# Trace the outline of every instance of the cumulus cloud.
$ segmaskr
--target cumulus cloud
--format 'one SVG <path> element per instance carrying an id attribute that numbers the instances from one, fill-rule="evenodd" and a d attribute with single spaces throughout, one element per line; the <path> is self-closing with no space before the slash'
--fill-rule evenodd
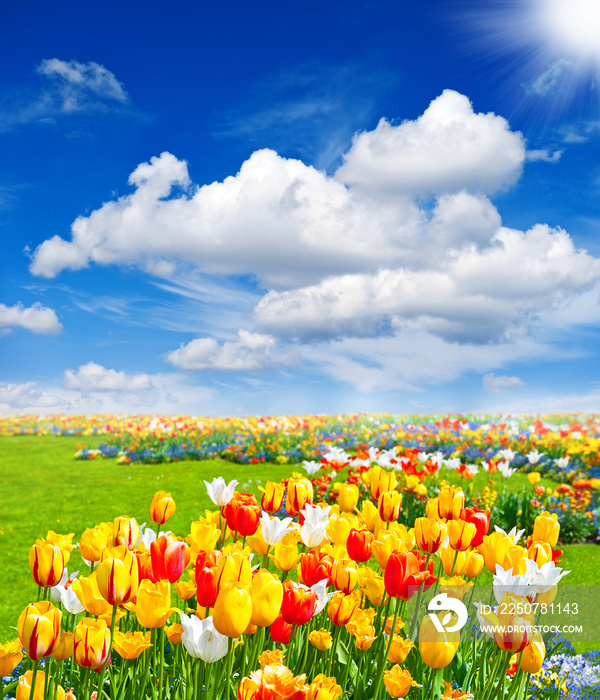
<path id="1" fill-rule="evenodd" d="M 395 126 L 383 118 L 374 131 L 360 133 L 354 137 L 352 146 L 344 158 L 344 163 L 336 173 L 336 178 L 342 182 L 376 192 L 385 191 L 416 193 L 456 192 L 465 189 L 475 192 L 492 193 L 512 185 L 520 175 L 525 157 L 525 147 L 522 135 L 511 131 L 505 119 L 492 113 L 487 114 L 475 113 L 468 98 L 452 90 L 445 90 L 417 120 L 404 122 Z"/>
<path id="2" fill-rule="evenodd" d="M 491 393 L 499 393 L 503 391 L 511 389 L 518 386 L 523 386 L 524 384 L 523 380 L 516 376 L 496 375 L 492 372 L 483 375 L 483 381 L 482 379 L 484 391 Z"/>
<path id="3" fill-rule="evenodd" d="M 208 337 L 195 339 L 171 352 L 165 358 L 179 369 L 196 370 L 245 371 L 271 368 L 278 364 L 296 364 L 298 360 L 297 354 L 276 354 L 276 342 L 273 337 L 240 329 L 237 341 L 227 341 L 220 345 L 216 339 Z"/>
<path id="4" fill-rule="evenodd" d="M 44 306 L 38 302 L 34 303 L 31 307 L 24 307 L 20 301 L 15 305 L 10 307 L 0 303 L 0 328 L 23 328 L 37 334 L 44 334 L 48 335 L 57 334 L 61 332 L 63 328 L 57 317 L 56 312 L 52 309 Z"/>
<path id="5" fill-rule="evenodd" d="M 429 238 L 430 211 L 419 207 L 413 196 L 425 190 L 439 195 L 438 214 L 442 213 L 444 199 L 451 195 L 462 197 L 463 217 L 452 217 L 453 238 L 462 227 L 461 240 L 472 234 L 480 242 L 490 235 L 489 220 L 498 214 L 481 193 L 495 191 L 518 178 L 525 156 L 523 139 L 499 116 L 474 113 L 467 98 L 448 90 L 418 120 L 384 128 L 396 136 L 384 148 L 389 167 L 368 159 L 371 152 L 378 154 L 381 127 L 358 136 L 335 178 L 297 160 L 283 158 L 267 148 L 253 153 L 236 175 L 202 187 L 191 187 L 186 163 L 166 152 L 137 167 L 129 180 L 135 192 L 107 203 L 86 217 L 79 217 L 72 225 L 70 241 L 55 235 L 36 249 L 31 267 L 32 274 L 52 278 L 65 269 L 80 269 L 90 264 L 134 264 L 153 274 L 171 274 L 170 263 L 193 263 L 203 272 L 224 275 L 254 275 L 266 288 L 281 289 L 318 281 L 332 274 L 374 271 L 385 266 L 411 264 L 433 254 L 439 259 L 440 225 L 433 241 Z M 347 188 L 347 182 L 360 183 L 353 175 L 362 170 L 361 188 Z M 482 214 L 489 221 L 482 230 L 474 231 Z M 413 169 L 413 159 L 422 164 L 420 173 Z M 473 207 L 488 209 L 469 217 Z M 371 177 L 371 168 L 381 172 L 379 179 Z M 366 156 L 362 143 L 371 138 Z M 370 196 L 378 186 L 378 198 Z M 368 181 L 372 191 L 364 193 Z"/>
<path id="6" fill-rule="evenodd" d="M 54 409 L 57 410 L 63 410 L 69 408 L 69 403 L 54 393 L 43 388 L 36 382 L 31 381 L 22 383 L 0 383 L 0 411 L 8 412 L 13 411 L 29 410 L 42 411 Z"/>
<path id="7" fill-rule="evenodd" d="M 361 387 L 384 386 L 399 367 L 383 358 L 384 370 L 369 362 L 366 352 L 346 353 L 349 343 L 361 343 L 372 351 L 382 342 L 391 354 L 411 356 L 405 343 L 424 336 L 439 340 L 441 353 L 463 349 L 469 363 L 455 366 L 487 373 L 501 365 L 479 364 L 474 349 L 504 348 L 504 353 L 488 355 L 501 363 L 510 355 L 508 348 L 521 348 L 535 321 L 576 299 L 600 280 L 600 260 L 577 248 L 567 232 L 539 224 L 524 232 L 505 228 L 490 196 L 517 180 L 526 160 L 525 140 L 499 115 L 477 113 L 465 96 L 446 90 L 417 119 L 396 125 L 383 120 L 373 131 L 357 134 L 338 172 L 331 175 L 266 149 L 254 152 L 235 175 L 200 187 L 191 182 L 185 162 L 166 152 L 139 165 L 128 179 L 133 191 L 74 221 L 69 239 L 53 236 L 35 250 L 30 272 L 50 279 L 65 270 L 78 270 L 90 265 L 134 265 L 157 278 L 160 285 L 173 288 L 181 270 L 193 268 L 197 279 L 247 275 L 262 295 L 254 307 L 254 333 L 242 330 L 236 340 L 223 340 L 246 320 L 224 328 L 203 329 L 202 335 L 166 355 L 167 361 L 182 369 L 231 371 L 273 368 L 287 361 L 277 346 L 288 341 L 306 343 L 301 354 L 331 371 L 364 377 Z M 556 152 L 532 153 L 528 158 L 556 159 Z M 445 368 L 443 355 L 429 358 L 439 372 Z M 402 381 L 410 384 L 409 373 L 401 373 Z M 321 353 L 308 353 L 318 347 L 328 348 Z"/>
<path id="8" fill-rule="evenodd" d="M 79 367 L 77 371 L 68 369 L 64 372 L 64 386 L 69 389 L 78 390 L 84 392 L 109 391 L 145 391 L 154 388 L 150 376 L 146 374 L 129 375 L 124 372 L 105 368 L 93 361 Z"/>
<path id="9" fill-rule="evenodd" d="M 450 257 L 445 266 L 436 269 L 412 271 L 404 269 L 384 270 L 374 275 L 351 275 L 329 278 L 317 285 L 281 292 L 270 291 L 256 306 L 255 315 L 258 324 L 274 334 L 301 339 L 353 336 L 376 336 L 400 328 L 429 331 L 449 340 L 464 342 L 498 342 L 522 331 L 530 316 L 542 308 L 555 306 L 566 297 L 583 291 L 600 276 L 600 261 L 575 247 L 566 232 L 539 225 L 525 233 L 505 228 L 500 229 L 494 238 L 494 245 L 480 252 L 473 246 Z"/>

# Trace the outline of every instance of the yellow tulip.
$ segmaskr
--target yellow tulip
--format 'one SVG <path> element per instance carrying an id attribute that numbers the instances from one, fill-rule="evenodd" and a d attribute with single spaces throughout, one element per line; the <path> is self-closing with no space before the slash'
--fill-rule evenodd
<path id="1" fill-rule="evenodd" d="M 30 548 L 29 555 L 30 566 L 33 580 L 41 587 L 54 587 L 60 582 L 65 566 L 65 557 L 63 552 L 60 547 L 49 542 L 41 542 L 41 544 L 35 544 Z"/>
<path id="2" fill-rule="evenodd" d="M 532 674 L 538 673 L 542 666 L 545 656 L 545 645 L 540 633 L 536 630 L 534 630 L 532 639 L 523 650 L 520 662 L 520 668 L 526 672 Z"/>
<path id="3" fill-rule="evenodd" d="M 466 522 L 459 519 L 450 520 L 447 524 L 450 547 L 455 550 L 465 552 L 470 546 L 477 533 L 476 526 L 472 523 Z"/>
<path id="4" fill-rule="evenodd" d="M 402 495 L 397 491 L 384 491 L 380 493 L 378 500 L 378 505 L 379 515 L 382 521 L 389 523 L 395 521 L 397 521 L 400 516 L 402 501 Z"/>
<path id="5" fill-rule="evenodd" d="M 414 527 L 416 543 L 421 552 L 428 554 L 436 553 L 447 535 L 447 529 L 445 524 L 437 519 L 420 517 L 415 519 Z"/>
<path id="6" fill-rule="evenodd" d="M 89 618 L 84 618 L 76 625 L 74 633 L 74 656 L 76 663 L 83 667 L 96 670 L 101 668 L 108 656 L 110 649 L 110 630 L 103 620 L 97 620 Z"/>
<path id="7" fill-rule="evenodd" d="M 52 657 L 59 661 L 63 661 L 73 656 L 74 644 L 74 637 L 73 633 L 67 632 L 63 632 L 60 636 L 52 651 Z"/>
<path id="8" fill-rule="evenodd" d="M 60 634 L 62 613 L 51 603 L 47 601 L 41 601 L 27 606 L 20 616 L 17 623 L 18 635 L 26 653 L 34 662 L 51 654 Z"/>
<path id="9" fill-rule="evenodd" d="M 405 551 L 403 544 L 395 531 L 391 530 L 381 530 L 373 541 L 371 545 L 372 552 L 379 565 L 382 569 L 386 568 L 388 560 L 392 552 L 396 550 Z"/>
<path id="10" fill-rule="evenodd" d="M 465 570 L 467 559 L 467 555 L 465 552 L 457 551 L 456 552 L 449 547 L 441 547 L 438 551 L 438 556 L 442 562 L 444 573 L 448 576 L 455 575 L 459 576 L 463 574 Z"/>
<path id="11" fill-rule="evenodd" d="M 394 635 L 393 639 L 392 639 L 388 656 L 389 661 L 394 664 L 399 664 L 404 662 L 412 648 L 414 647 L 414 643 L 409 639 L 402 637 L 398 635 Z"/>
<path id="12" fill-rule="evenodd" d="M 458 519 L 464 506 L 464 493 L 461 488 L 450 486 L 444 486 L 438 495 L 438 504 L 439 517 L 450 520 Z"/>
<path id="13" fill-rule="evenodd" d="M 535 485 L 539 483 L 541 479 L 541 476 L 539 472 L 530 472 L 527 476 L 528 480 L 531 485 Z"/>
<path id="14" fill-rule="evenodd" d="M 342 484 L 338 494 L 338 504 L 341 512 L 352 513 L 356 507 L 359 499 L 359 490 L 357 484 Z"/>
<path id="15" fill-rule="evenodd" d="M 372 532 L 374 532 L 381 523 L 377 507 L 369 500 L 364 500 L 362 506 L 360 513 L 360 516 L 364 523 L 366 528 Z"/>
<path id="16" fill-rule="evenodd" d="M 36 677 L 35 691 L 32 698 L 31 693 L 31 687 L 34 673 L 30 670 L 20 677 L 16 689 L 16 700 L 44 700 L 45 674 L 43 671 L 37 671 Z M 75 700 L 70 690 L 67 695 L 61 685 L 55 687 L 55 696 L 56 700 Z"/>
<path id="17" fill-rule="evenodd" d="M 504 561 L 509 549 L 514 546 L 513 539 L 501 532 L 495 532 L 483 537 L 483 543 L 477 549 L 483 555 L 486 568 L 492 573 L 496 574 L 496 564 L 502 565 Z"/>
<path id="18" fill-rule="evenodd" d="M 233 582 L 240 582 L 245 586 L 249 586 L 252 578 L 251 564 L 249 559 L 240 552 L 233 551 L 231 554 L 226 554 L 220 558 L 217 565 L 216 578 L 216 584 L 219 591 L 227 584 Z"/>
<path id="19" fill-rule="evenodd" d="M 104 599 L 111 605 L 121 605 L 128 602 L 134 598 L 138 589 L 139 579 L 137 557 L 124 544 L 115 547 L 103 549 L 101 561 L 95 573 L 99 590 Z"/>
<path id="20" fill-rule="evenodd" d="M 112 523 L 103 523 L 92 528 L 87 528 L 83 533 L 80 539 L 79 548 L 81 556 L 87 561 L 96 562 L 100 561 L 102 550 L 107 547 L 113 546 L 114 538 Z"/>
<path id="21" fill-rule="evenodd" d="M 558 517 L 556 513 L 551 514 L 545 511 L 537 516 L 534 522 L 533 537 L 532 536 L 533 541 L 542 541 L 548 543 L 552 549 L 556 547 L 560 530 L 560 525 L 558 522 Z"/>
<path id="22" fill-rule="evenodd" d="M 171 606 L 171 597 L 170 584 L 168 580 L 162 580 L 154 583 L 148 579 L 143 579 L 139 587 L 135 603 L 128 603 L 126 606 L 127 609 L 136 613 L 139 624 L 144 627 L 153 629 L 163 626 L 172 613 L 176 612 L 177 608 Z"/>
<path id="23" fill-rule="evenodd" d="M 382 492 L 393 491 L 397 485 L 397 480 L 394 472 L 389 472 L 376 465 L 370 472 L 370 492 L 373 499 L 379 499 L 379 497 Z"/>
<path id="24" fill-rule="evenodd" d="M 329 618 L 334 625 L 339 626 L 344 626 L 349 622 L 358 606 L 359 602 L 359 598 L 351 595 L 346 595 L 337 592 L 329 602 L 328 611 Z"/>
<path id="25" fill-rule="evenodd" d="M 439 513 L 438 502 L 438 498 L 429 498 L 426 504 L 426 517 L 430 519 L 436 520 L 440 517 Z"/>
<path id="26" fill-rule="evenodd" d="M 384 578 L 380 576 L 376 576 L 366 579 L 362 588 L 370 602 L 377 607 L 381 606 L 386 593 L 385 589 Z"/>
<path id="27" fill-rule="evenodd" d="M 251 548 L 253 553 L 259 556 L 264 556 L 269 551 L 269 546 L 262 536 L 261 526 L 259 526 L 255 534 L 251 536 L 247 537 L 247 543 Z"/>
<path id="28" fill-rule="evenodd" d="M 72 584 L 72 588 L 80 602 L 88 613 L 95 616 L 100 616 L 111 610 L 109 603 L 103 598 L 98 585 L 96 572 L 94 572 L 88 577 L 81 577 L 75 580 Z"/>
<path id="29" fill-rule="evenodd" d="M 459 645 L 460 639 L 460 631 L 449 633 L 444 631 L 440 633 L 436 628 L 429 614 L 423 618 L 419 633 L 419 650 L 424 663 L 431 668 L 435 669 L 444 668 L 450 664 L 455 655 Z M 437 614 L 440 621 L 449 613 L 444 612 Z"/>
<path id="30" fill-rule="evenodd" d="M 334 562 L 331 571 L 331 579 L 336 589 L 347 595 L 354 590 L 358 582 L 358 570 L 356 565 L 352 560 L 346 559 L 341 559 Z"/>
<path id="31" fill-rule="evenodd" d="M 312 646 L 321 651 L 325 651 L 331 647 L 332 641 L 332 635 L 328 630 L 324 629 L 317 630 L 313 630 L 309 635 L 309 640 Z"/>
<path id="32" fill-rule="evenodd" d="M 252 601 L 249 592 L 241 582 L 231 582 L 220 590 L 213 611 L 213 622 L 216 629 L 219 633 L 232 638 L 237 638 L 243 633 L 251 622 L 252 614 Z"/>
<path id="33" fill-rule="evenodd" d="M 352 525 L 351 521 L 343 517 L 337 517 L 333 518 L 330 518 L 326 530 L 335 545 L 343 545 L 345 546 L 349 536 Z"/>
<path id="34" fill-rule="evenodd" d="M 549 543 L 542 541 L 533 541 L 528 550 L 527 551 L 527 558 L 536 562 L 539 567 L 552 560 L 552 548 Z"/>
<path id="35" fill-rule="evenodd" d="M 472 550 L 467 556 L 465 566 L 464 573 L 468 578 L 473 579 L 477 577 L 483 568 L 484 564 L 484 558 L 479 552 Z"/>
<path id="36" fill-rule="evenodd" d="M 113 523 L 114 529 L 114 539 L 115 545 L 123 545 L 131 550 L 136 546 L 140 536 L 140 528 L 135 518 L 130 518 L 127 516 L 118 516 Z"/>
<path id="37" fill-rule="evenodd" d="M 252 610 L 251 623 L 261 627 L 268 627 L 274 622 L 280 611 L 283 598 L 283 586 L 277 577 L 273 575 L 265 569 L 261 569 L 253 575 L 250 586 L 250 594 L 252 605 Z"/>
<path id="38" fill-rule="evenodd" d="M 0 644 L 0 678 L 8 676 L 21 661 L 23 657 L 22 649 L 22 645 L 19 639 L 16 639 L 12 641 Z"/>
<path id="39" fill-rule="evenodd" d="M 385 686 L 392 698 L 402 698 L 406 696 L 412 686 L 419 686 L 419 684 L 415 682 L 410 673 L 407 669 L 402 669 L 399 665 L 395 665 L 384 673 L 384 682 Z"/>
<path id="40" fill-rule="evenodd" d="M 221 535 L 221 531 L 215 522 L 207 523 L 200 521 L 193 521 L 190 526 L 190 534 L 185 538 L 195 556 L 193 560 L 201 550 L 208 551 L 213 551 Z"/>
<path id="41" fill-rule="evenodd" d="M 152 521 L 157 524 L 161 525 L 167 522 L 173 515 L 176 509 L 176 504 L 170 493 L 168 493 L 163 490 L 159 490 L 154 494 L 150 507 L 150 516 Z"/>
<path id="42" fill-rule="evenodd" d="M 170 643 L 174 645 L 181 644 L 182 642 L 181 636 L 183 633 L 183 627 L 178 622 L 173 624 L 165 627 L 165 632 Z"/>
<path id="43" fill-rule="evenodd" d="M 124 633 L 117 630 L 114 634 L 113 643 L 114 650 L 123 658 L 129 660 L 136 659 L 147 649 L 152 647 L 150 639 L 150 632 L 144 633 L 139 631 L 135 632 L 128 632 Z"/>
<path id="44" fill-rule="evenodd" d="M 509 548 L 501 565 L 507 571 L 512 568 L 513 575 L 522 575 L 526 573 L 527 569 L 526 561 L 527 557 L 527 552 L 521 545 L 516 545 Z"/>
<path id="45" fill-rule="evenodd" d="M 285 544 L 282 542 L 275 546 L 274 554 L 269 554 L 269 557 L 273 562 L 277 569 L 281 571 L 289 571 L 295 567 L 300 559 L 300 555 L 296 544 Z"/>
<path id="46" fill-rule="evenodd" d="M 338 685 L 335 677 L 328 677 L 323 674 L 319 674 L 314 679 L 310 685 L 306 696 L 306 700 L 333 700 L 342 694 L 343 691 L 340 685 Z"/>
<path id="47" fill-rule="evenodd" d="M 179 598 L 183 600 L 188 600 L 193 597 L 196 593 L 196 587 L 195 582 L 191 581 L 179 580 L 175 585 L 176 592 Z M 189 570 L 193 572 L 193 569 Z"/>

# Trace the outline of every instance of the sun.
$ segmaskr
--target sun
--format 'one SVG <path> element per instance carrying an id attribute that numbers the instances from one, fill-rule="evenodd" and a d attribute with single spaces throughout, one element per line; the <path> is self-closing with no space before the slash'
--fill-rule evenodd
<path id="1" fill-rule="evenodd" d="M 576 60 L 593 63 L 600 69 L 600 0 L 535 0 L 530 10 L 539 21 L 542 38 L 554 45 L 556 50 Z"/>
<path id="2" fill-rule="evenodd" d="M 572 110 L 583 111 L 591 109 L 595 118 L 600 109 L 600 0 L 490 0 L 477 3 L 468 0 L 465 10 L 457 20 L 465 34 L 467 49 L 469 44 L 489 64 L 489 77 L 495 72 L 509 102 L 513 104 L 514 113 L 525 111 L 540 124 L 554 122 Z"/>

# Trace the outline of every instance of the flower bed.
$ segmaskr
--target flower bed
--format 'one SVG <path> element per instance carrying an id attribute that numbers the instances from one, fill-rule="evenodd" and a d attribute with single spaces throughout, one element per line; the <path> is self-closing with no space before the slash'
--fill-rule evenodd
<path id="1" fill-rule="evenodd" d="M 262 502 L 220 478 L 206 484 L 214 509 L 190 524 L 189 533 L 165 532 L 176 505 L 171 495 L 159 490 L 150 504 L 151 528 L 126 515 L 85 530 L 79 537 L 79 552 L 90 569 L 80 576 L 67 571 L 75 536 L 51 532 L 31 546 L 32 600 L 17 622 L 19 638 L 0 646 L 0 668 L 7 681 L 5 693 L 18 699 L 166 698 L 312 699 L 401 697 L 488 700 L 556 697 L 566 689 L 577 693 L 577 682 L 564 674 L 587 663 L 591 680 L 597 678 L 593 656 L 582 659 L 563 645 L 548 653 L 542 632 L 545 616 L 554 614 L 566 572 L 560 569 L 558 513 L 532 509 L 527 533 L 499 528 L 494 511 L 481 502 L 482 494 L 470 494 L 470 477 L 464 476 L 463 488 L 445 483 L 439 460 L 416 450 L 396 469 L 397 452 L 371 452 L 365 445 L 352 457 L 340 450 L 329 450 L 322 461 L 304 463 L 306 473 L 264 486 Z M 493 576 L 493 587 L 479 585 L 486 571 Z"/>

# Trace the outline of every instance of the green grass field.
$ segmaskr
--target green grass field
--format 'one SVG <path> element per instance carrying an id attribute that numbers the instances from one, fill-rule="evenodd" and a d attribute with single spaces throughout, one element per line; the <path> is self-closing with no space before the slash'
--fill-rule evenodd
<path id="1" fill-rule="evenodd" d="M 24 607 L 36 597 L 37 591 L 29 571 L 28 550 L 37 538 L 44 537 L 50 528 L 61 534 L 75 532 L 75 542 L 85 528 L 124 514 L 134 517 L 141 523 L 149 521 L 148 509 L 153 495 L 160 487 L 171 492 L 177 503 L 177 510 L 168 527 L 184 537 L 189 531 L 189 525 L 212 506 L 203 481 L 222 475 L 227 481 L 236 478 L 245 489 L 259 495 L 258 483 L 289 477 L 297 466 L 271 464 L 241 465 L 219 460 L 151 465 L 131 464 L 119 466 L 114 458 L 75 462 L 73 455 L 82 438 L 77 437 L 19 436 L 0 438 L 0 599 L 4 602 L 0 608 L 0 642 L 14 638 L 17 618 Z M 577 574 L 569 583 L 592 584 L 597 582 L 600 565 L 600 548 L 595 545 L 565 545 L 561 566 Z M 510 490 L 521 490 L 526 477 L 516 474 L 506 483 Z M 87 570 L 75 549 L 68 566 L 69 570 Z M 488 475 L 482 473 L 476 476 L 473 485 L 476 491 L 488 481 Z M 95 447 L 103 438 L 84 438 L 88 447 Z"/>

